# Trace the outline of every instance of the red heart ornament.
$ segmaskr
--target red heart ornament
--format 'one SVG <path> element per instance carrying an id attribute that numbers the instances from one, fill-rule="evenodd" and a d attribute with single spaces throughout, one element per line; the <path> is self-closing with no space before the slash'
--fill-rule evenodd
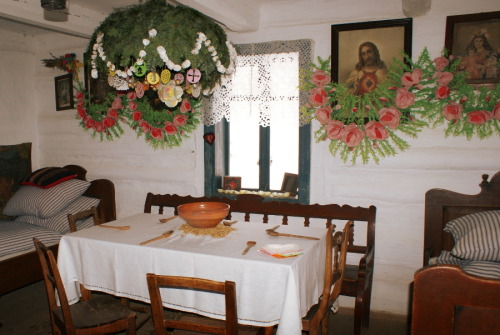
<path id="1" fill-rule="evenodd" d="M 211 145 L 211 143 L 212 145 L 215 139 L 215 134 L 213 133 L 205 133 L 203 137 L 206 142 Z"/>

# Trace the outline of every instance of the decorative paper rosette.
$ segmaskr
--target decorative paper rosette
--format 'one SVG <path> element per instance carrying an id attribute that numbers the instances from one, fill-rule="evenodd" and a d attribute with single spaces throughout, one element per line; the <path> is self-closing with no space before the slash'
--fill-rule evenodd
<path id="1" fill-rule="evenodd" d="M 313 64 L 311 69 L 301 74 L 301 89 L 306 90 L 310 93 L 309 103 L 301 108 L 301 115 L 307 119 L 316 119 L 322 125 L 315 134 L 316 141 L 330 140 L 329 150 L 334 155 L 339 155 L 344 162 L 350 160 L 354 165 L 359 157 L 366 165 L 372 158 L 377 164 L 381 157 L 391 156 L 408 148 L 409 144 L 402 138 L 401 134 L 414 137 L 427 125 L 427 121 L 433 121 L 435 125 L 450 119 L 446 133 L 457 135 L 464 134 L 469 138 L 475 133 L 482 138 L 499 131 L 498 122 L 500 111 L 498 88 L 492 92 L 485 88 L 478 91 L 465 83 L 465 74 L 456 74 L 456 65 L 450 65 L 447 58 L 441 57 L 431 60 L 425 48 L 415 63 L 405 54 L 405 61 L 394 60 L 387 74 L 387 79 L 378 85 L 376 89 L 361 96 L 352 94 L 349 88 L 342 84 L 330 82 L 330 60 L 318 59 L 318 64 Z"/>
<path id="2" fill-rule="evenodd" d="M 173 6 L 162 0 L 150 0 L 145 3 L 117 10 L 108 16 L 95 31 L 88 46 L 85 62 L 90 68 L 90 74 L 93 79 L 105 79 L 115 93 L 108 93 L 106 98 L 98 102 L 91 96 L 82 94 L 84 100 L 78 100 L 80 104 L 78 114 L 82 120 L 81 125 L 101 134 L 101 138 L 111 139 L 120 135 L 123 131 L 119 125 L 120 121 L 126 122 L 140 135 L 144 134 L 147 141 L 155 148 L 169 148 L 180 145 L 183 138 L 196 129 L 200 122 L 197 110 L 201 105 L 203 95 L 210 95 L 219 83 L 222 76 L 231 74 L 235 69 L 236 52 L 220 26 L 211 19 L 195 10 L 181 5 Z M 113 108 L 112 103 L 119 105 L 120 99 L 122 108 Z M 101 127 L 101 123 L 106 122 L 107 126 Z"/>

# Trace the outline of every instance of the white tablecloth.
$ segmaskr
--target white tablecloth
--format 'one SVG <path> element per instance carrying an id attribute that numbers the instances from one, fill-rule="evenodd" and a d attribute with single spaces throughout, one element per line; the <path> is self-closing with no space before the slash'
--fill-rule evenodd
<path id="1" fill-rule="evenodd" d="M 120 226 L 127 225 L 132 227 L 128 230 L 93 227 L 63 236 L 60 242 L 58 257 L 58 266 L 71 303 L 77 302 L 79 296 L 78 283 L 82 283 L 86 288 L 150 303 L 145 273 L 198 277 L 221 281 L 230 280 L 236 283 L 239 322 L 243 324 L 266 326 L 279 324 L 278 335 L 301 335 L 301 319 L 318 299 L 322 291 L 324 272 L 325 242 L 326 229 L 296 226 L 280 226 L 279 232 L 319 237 L 320 241 L 286 237 L 271 237 L 264 231 L 273 225 L 240 221 L 232 226 L 236 229 L 224 238 L 186 234 L 176 228 L 185 222 L 179 217 L 164 224 L 158 220 L 168 216 L 155 214 L 137 214 L 107 224 Z M 224 318 L 224 303 L 222 298 L 204 293 L 175 290 L 166 290 L 162 295 L 165 306 L 219 318 Z M 298 257 L 278 259 L 257 251 L 266 244 L 284 244 L 297 243 L 305 252 Z M 170 229 L 175 230 L 173 236 L 140 246 L 140 242 L 157 236 Z M 245 255 L 241 255 L 249 239 L 258 243 Z"/>

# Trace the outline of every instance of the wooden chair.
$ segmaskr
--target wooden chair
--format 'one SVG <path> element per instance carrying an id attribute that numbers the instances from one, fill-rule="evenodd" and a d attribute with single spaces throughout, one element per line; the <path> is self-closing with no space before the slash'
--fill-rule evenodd
<path id="1" fill-rule="evenodd" d="M 284 201 L 267 201 L 261 196 L 248 194 L 238 195 L 236 199 L 232 199 L 224 197 L 203 197 L 181 196 L 174 194 L 156 194 L 148 193 L 145 202 L 144 212 L 151 214 L 153 207 L 158 207 L 158 213 L 163 214 L 164 207 L 174 207 L 177 215 L 176 206 L 186 203 L 204 201 L 218 201 L 228 203 L 231 207 L 227 219 L 231 219 L 231 213 L 244 213 L 244 220 L 249 222 L 254 214 L 262 215 L 262 223 L 268 223 L 269 216 L 280 216 L 284 225 L 288 224 L 289 217 L 302 217 L 304 226 L 310 226 L 310 218 L 324 219 L 326 228 L 332 225 L 333 220 L 350 220 L 355 223 L 349 235 L 347 252 L 362 256 L 357 264 L 347 264 L 344 279 L 342 285 L 341 295 L 355 297 L 354 316 L 354 335 L 360 335 L 362 328 L 369 328 L 371 300 L 375 255 L 375 234 L 376 206 L 362 207 L 354 207 L 347 205 L 328 204 L 324 205 L 315 204 L 309 205 L 291 203 Z M 366 222 L 366 245 L 361 245 L 356 242 L 354 230 L 357 222 Z"/>
<path id="2" fill-rule="evenodd" d="M 94 207 L 94 206 L 89 209 L 72 214 L 68 214 L 67 216 L 70 228 L 70 231 L 73 232 L 77 231 L 76 222 L 80 220 L 85 219 L 91 216 L 92 216 L 94 224 L 99 226 L 100 222 L 96 207 Z"/>
<path id="3" fill-rule="evenodd" d="M 455 265 L 434 265 L 417 270 L 414 276 L 412 320 L 411 335 L 427 335 L 431 334 L 448 335 L 479 334 L 500 334 L 500 280 L 468 275 Z"/>
<path id="4" fill-rule="evenodd" d="M 180 335 L 195 334 L 247 335 L 258 334 L 260 329 L 256 327 L 238 325 L 237 314 L 235 283 L 230 281 L 221 282 L 198 278 L 175 276 L 159 275 L 148 273 L 147 280 L 151 303 L 151 311 L 156 335 L 167 335 L 166 329 L 176 329 L 172 334 Z M 163 308 L 160 287 L 170 287 L 180 289 L 200 290 L 225 295 L 225 301 L 226 317 L 225 321 L 212 319 L 189 313 L 181 313 L 178 319 L 168 317 Z"/>
<path id="5" fill-rule="evenodd" d="M 49 305 L 49 312 L 51 321 L 51 325 L 53 334 L 82 335 L 109 334 L 121 331 L 126 331 L 126 334 L 131 335 L 135 334 L 136 324 L 136 314 L 125 306 L 112 296 L 105 295 L 92 297 L 89 291 L 82 289 L 82 300 L 75 304 L 69 305 L 65 291 L 53 252 L 36 238 L 33 238 L 42 269 Z M 60 306 L 57 305 L 59 300 Z"/>

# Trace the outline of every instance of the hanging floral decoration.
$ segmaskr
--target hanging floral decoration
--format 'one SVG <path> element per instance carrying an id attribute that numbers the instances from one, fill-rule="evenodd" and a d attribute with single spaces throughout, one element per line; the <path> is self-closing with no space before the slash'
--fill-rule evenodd
<path id="1" fill-rule="evenodd" d="M 116 10 L 107 17 L 95 31 L 88 46 L 85 62 L 89 67 L 92 80 L 106 80 L 111 89 L 104 99 L 98 99 L 83 90 L 83 84 L 79 84 L 78 115 L 81 119 L 81 126 L 86 129 L 94 129 L 94 134 L 100 134 L 101 138 L 112 139 L 120 136 L 123 132 L 119 122 L 126 123 L 156 149 L 177 147 L 200 123 L 198 111 L 204 96 L 210 95 L 219 83 L 222 76 L 231 74 L 235 67 L 236 52 L 221 27 L 211 19 L 195 10 L 181 5 L 173 6 L 162 0 L 150 0 L 145 3 Z"/>
<path id="2" fill-rule="evenodd" d="M 56 68 L 69 73 L 73 73 L 78 80 L 78 76 L 79 70 L 83 65 L 76 57 L 76 53 L 68 53 L 64 55 L 57 57 L 51 54 L 52 58 L 50 59 L 42 59 L 42 63 L 43 63 L 45 67 Z"/>
<path id="3" fill-rule="evenodd" d="M 318 57 L 318 64 L 312 64 L 311 68 L 301 74 L 301 89 L 306 90 L 310 93 L 309 103 L 301 107 L 301 115 L 310 120 L 315 119 L 320 122 L 320 127 L 315 134 L 316 142 L 330 140 L 329 150 L 334 155 L 339 155 L 344 162 L 351 161 L 354 165 L 359 158 L 365 164 L 372 160 L 378 164 L 381 157 L 391 156 L 410 147 L 402 135 L 416 138 L 418 134 L 431 121 L 435 125 L 448 121 L 446 134 L 465 135 L 469 138 L 475 133 L 482 138 L 499 132 L 498 121 L 500 110 L 498 87 L 493 92 L 484 88 L 478 91 L 466 83 L 465 74 L 456 72 L 457 64 L 442 56 L 432 60 L 425 48 L 414 63 L 408 55 L 404 56 L 405 61 L 394 60 L 387 73 L 387 80 L 379 83 L 376 89 L 363 95 L 354 95 L 348 86 L 330 81 L 330 59 L 324 60 Z"/>

